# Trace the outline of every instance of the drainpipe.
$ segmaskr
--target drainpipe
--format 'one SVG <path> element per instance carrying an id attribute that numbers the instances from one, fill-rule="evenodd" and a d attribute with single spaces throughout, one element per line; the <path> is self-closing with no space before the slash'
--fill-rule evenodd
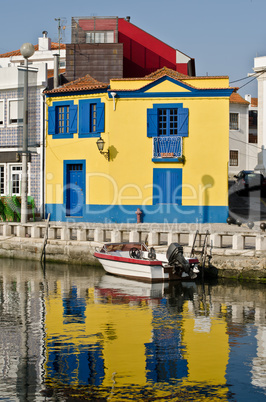
<path id="1" fill-rule="evenodd" d="M 114 108 L 114 112 L 116 110 L 116 106 L 115 101 L 116 92 L 112 92 L 110 93 L 113 99 Z"/>
<path id="2" fill-rule="evenodd" d="M 57 88 L 58 87 L 59 77 L 59 56 L 60 55 L 56 54 L 54 56 L 54 88 Z"/>
<path id="3" fill-rule="evenodd" d="M 46 121 L 45 117 L 46 107 L 45 98 L 45 94 L 42 93 L 42 131 L 41 136 L 42 134 L 41 147 L 41 171 L 40 175 L 41 183 L 41 195 L 40 199 L 41 203 L 41 209 L 40 211 L 42 220 L 43 219 L 45 219 L 45 180 L 46 182 L 45 173 L 45 139 Z"/>

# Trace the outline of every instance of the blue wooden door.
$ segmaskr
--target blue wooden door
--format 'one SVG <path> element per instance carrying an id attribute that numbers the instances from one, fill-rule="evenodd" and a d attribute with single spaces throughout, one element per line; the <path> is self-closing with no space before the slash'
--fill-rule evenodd
<path id="1" fill-rule="evenodd" d="M 182 169 L 178 168 L 155 168 L 153 171 L 153 204 L 160 204 L 158 203 L 167 204 L 177 204 L 182 205 Z"/>
<path id="2" fill-rule="evenodd" d="M 66 215 L 71 216 L 83 216 L 84 194 L 84 188 L 85 184 L 84 177 L 83 164 L 75 163 L 71 164 L 67 164 L 67 174 L 66 209 Z"/>

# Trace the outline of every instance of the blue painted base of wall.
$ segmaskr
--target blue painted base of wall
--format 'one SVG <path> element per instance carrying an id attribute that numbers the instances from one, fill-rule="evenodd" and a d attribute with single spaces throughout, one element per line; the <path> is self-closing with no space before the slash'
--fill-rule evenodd
<path id="1" fill-rule="evenodd" d="M 144 223 L 221 223 L 225 223 L 228 216 L 228 206 L 182 206 L 170 204 L 162 204 L 146 206 L 138 205 L 86 205 L 82 213 L 78 216 L 67 216 L 65 206 L 57 204 L 46 204 L 46 215 L 51 214 L 50 221 L 73 222 L 125 223 L 137 223 L 137 217 L 136 212 L 138 207 L 142 211 L 141 220 Z"/>

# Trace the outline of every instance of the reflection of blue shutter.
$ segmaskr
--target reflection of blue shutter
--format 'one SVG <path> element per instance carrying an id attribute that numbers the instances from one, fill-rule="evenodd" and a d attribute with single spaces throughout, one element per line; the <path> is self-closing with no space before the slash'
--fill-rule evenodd
<path id="1" fill-rule="evenodd" d="M 77 105 L 71 105 L 69 108 L 69 132 L 72 133 L 72 134 L 77 132 Z"/>
<path id="2" fill-rule="evenodd" d="M 90 131 L 90 102 L 89 102 L 86 100 L 81 100 L 79 103 L 79 133 L 82 134 L 88 134 Z"/>
<path id="3" fill-rule="evenodd" d="M 55 106 L 50 106 L 52 107 L 48 107 L 48 134 L 54 134 L 56 133 L 55 128 L 55 115 L 56 113 Z"/>
<path id="4" fill-rule="evenodd" d="M 105 104 L 103 103 L 97 103 L 96 106 L 97 107 L 96 111 L 97 121 L 97 125 L 96 129 L 97 133 L 101 133 L 104 132 L 105 124 Z"/>
<path id="5" fill-rule="evenodd" d="M 157 109 L 147 109 L 147 136 L 150 137 L 154 137 L 158 135 L 158 116 Z"/>
<path id="6" fill-rule="evenodd" d="M 188 135 L 188 108 L 178 108 L 178 135 L 182 136 L 183 137 L 187 137 Z"/>

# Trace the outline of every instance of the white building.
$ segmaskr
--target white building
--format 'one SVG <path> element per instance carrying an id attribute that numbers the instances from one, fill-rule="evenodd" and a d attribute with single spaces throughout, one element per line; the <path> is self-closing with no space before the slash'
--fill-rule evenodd
<path id="1" fill-rule="evenodd" d="M 24 59 L 19 50 L 0 55 L 0 196 L 21 196 L 21 181 L 22 169 L 21 156 L 23 127 L 22 123 L 24 68 L 23 70 Z M 45 31 L 35 47 L 35 53 L 29 59 L 29 78 L 28 129 L 28 146 L 30 153 L 28 168 L 28 195 L 33 196 L 36 207 L 36 209 L 43 217 L 44 211 L 44 166 L 45 157 L 44 153 L 45 147 L 45 114 L 43 91 L 44 89 L 53 87 L 54 66 L 58 59 L 59 46 L 51 41 L 47 36 L 47 32 Z M 65 45 L 61 45 L 60 54 L 60 65 L 65 65 Z"/>
<path id="2" fill-rule="evenodd" d="M 59 44 L 51 41 L 51 40 L 47 35 L 47 31 L 42 31 L 43 36 L 38 38 L 38 45 L 34 45 L 35 51 L 33 55 L 29 61 L 29 65 L 33 65 L 41 63 L 46 63 L 48 70 L 54 70 L 54 55 L 59 53 L 60 63 L 60 68 L 65 68 L 66 62 L 66 54 L 65 45 L 61 44 L 59 49 Z M 24 64 L 24 59 L 19 50 L 6 53 L 0 55 L 0 68 L 15 66 Z M 21 45 L 24 43 L 22 41 Z"/>
<path id="3" fill-rule="evenodd" d="M 242 98 L 237 92 L 237 87 L 230 97 L 229 122 L 229 166 L 228 170 L 229 178 L 231 178 L 235 175 L 241 170 L 247 169 L 247 165 L 248 163 L 247 158 L 248 130 L 248 122 L 249 102 Z"/>
<path id="4" fill-rule="evenodd" d="M 256 57 L 254 60 L 254 67 L 253 69 L 256 74 L 257 72 L 258 90 L 258 149 L 259 147 L 258 162 L 256 168 L 261 171 L 265 176 L 266 172 L 266 56 L 261 57 Z"/>
<path id="5" fill-rule="evenodd" d="M 248 134 L 247 157 L 247 170 L 257 170 L 258 158 L 258 154 L 260 150 L 258 143 L 258 123 L 257 125 L 258 117 L 258 98 L 251 97 L 251 94 L 245 95 L 245 100 L 249 102 L 249 121 Z"/>
<path id="6" fill-rule="evenodd" d="M 258 145 L 257 124 L 257 115 L 258 113 L 257 98 L 252 98 L 251 95 L 246 95 L 244 100 L 237 92 L 237 87 L 230 97 L 229 135 L 229 167 L 228 171 L 230 179 L 241 170 L 253 170 L 256 168 L 258 161 L 258 155 L 259 149 Z"/>

